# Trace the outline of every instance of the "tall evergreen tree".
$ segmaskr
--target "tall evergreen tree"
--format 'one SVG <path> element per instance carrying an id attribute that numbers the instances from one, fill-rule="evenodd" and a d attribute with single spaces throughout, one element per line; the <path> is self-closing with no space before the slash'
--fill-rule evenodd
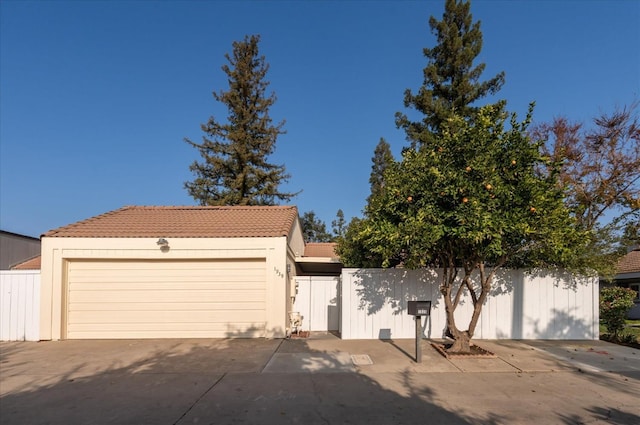
<path id="1" fill-rule="evenodd" d="M 326 224 L 320 219 L 316 215 L 314 211 L 309 211 L 304 213 L 301 219 L 301 225 L 305 242 L 330 242 L 332 238 L 330 234 L 326 229 Z"/>
<path id="2" fill-rule="evenodd" d="M 374 155 L 372 159 L 372 164 L 369 182 L 370 182 L 371 192 L 369 199 L 380 193 L 384 185 L 384 172 L 394 160 L 389 143 L 383 138 L 381 138 L 374 151 Z"/>
<path id="3" fill-rule="evenodd" d="M 338 209 L 336 215 L 336 219 L 331 222 L 334 239 L 338 239 L 344 237 L 346 231 L 347 225 L 344 217 L 344 213 L 342 209 Z"/>
<path id="4" fill-rule="evenodd" d="M 442 125 L 455 115 L 471 119 L 478 106 L 473 106 L 476 101 L 490 94 L 496 93 L 504 83 L 503 71 L 489 80 L 481 82 L 480 78 L 485 68 L 484 62 L 474 66 L 473 61 L 481 52 L 483 40 L 479 21 L 473 23 L 469 1 L 447 0 L 441 22 L 432 16 L 429 21 L 429 25 L 437 40 L 436 47 L 423 49 L 424 55 L 429 61 L 423 71 L 424 79 L 423 84 L 415 95 L 410 89 L 405 90 L 404 101 L 405 107 L 414 109 L 423 115 L 423 120 L 414 122 L 401 112 L 396 113 L 396 126 L 404 129 L 413 148 L 419 147 L 430 140 L 442 130 Z"/>
<path id="5" fill-rule="evenodd" d="M 343 229 L 342 234 L 336 238 L 337 246 L 336 251 L 340 257 L 343 264 L 347 267 L 381 267 L 383 260 L 381 255 L 374 253 L 365 246 L 364 241 L 360 234 L 364 220 L 354 217 Z M 371 204 L 375 198 L 382 195 L 384 191 L 385 183 L 384 178 L 386 170 L 392 167 L 395 162 L 389 144 L 384 138 L 380 138 L 379 142 L 376 147 L 372 159 L 371 173 L 369 180 L 371 191 L 366 203 Z"/>
<path id="6" fill-rule="evenodd" d="M 224 54 L 229 64 L 222 65 L 222 70 L 228 75 L 229 91 L 212 92 L 214 99 L 226 105 L 229 110 L 226 123 L 221 123 L 212 116 L 201 127 L 205 134 L 200 144 L 185 138 L 186 142 L 197 149 L 202 157 L 202 162 L 195 161 L 190 167 L 195 176 L 195 180 L 185 183 L 185 187 L 191 196 L 202 205 L 273 205 L 278 201 L 288 201 L 297 194 L 279 191 L 279 185 L 290 178 L 283 165 L 275 165 L 267 162 L 267 157 L 274 152 L 277 137 L 283 133 L 284 120 L 274 126 L 268 110 L 276 100 L 275 93 L 265 94 L 269 83 L 265 78 L 269 68 L 264 56 L 259 55 L 258 44 L 261 37 L 253 35 L 233 43 L 233 55 Z"/>

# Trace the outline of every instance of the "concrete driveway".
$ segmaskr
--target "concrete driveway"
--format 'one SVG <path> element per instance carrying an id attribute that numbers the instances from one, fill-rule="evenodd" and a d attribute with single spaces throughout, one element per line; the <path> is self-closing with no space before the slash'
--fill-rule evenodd
<path id="1" fill-rule="evenodd" d="M 359 340 L 343 341 L 329 334 L 289 340 L 163 340 L 73 341 L 0 344 L 0 424 L 278 424 L 282 423 L 423 424 L 428 423 L 461 424 L 595 423 L 640 424 L 640 354 L 638 350 L 597 341 L 476 341 L 479 345 L 497 354 L 496 358 L 448 360 L 432 349 L 428 341 L 423 341 L 423 361 L 418 364 L 413 360 L 414 340 L 383 341 Z"/>

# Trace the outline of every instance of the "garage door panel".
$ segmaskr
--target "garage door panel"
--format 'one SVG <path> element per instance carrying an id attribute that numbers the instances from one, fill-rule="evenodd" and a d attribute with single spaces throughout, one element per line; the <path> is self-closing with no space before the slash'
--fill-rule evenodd
<path id="1" fill-rule="evenodd" d="M 250 284 L 258 285 L 264 283 L 264 275 L 258 277 L 244 276 L 244 272 L 239 276 L 236 271 L 236 275 L 230 276 L 192 275 L 186 276 L 177 274 L 173 275 L 156 276 L 142 275 L 137 276 L 129 275 L 121 277 L 116 277 L 112 276 L 108 278 L 102 277 L 86 277 L 70 276 L 69 278 L 71 283 L 80 282 L 84 285 L 122 284 L 132 286 L 146 284 L 168 285 L 176 283 L 208 283 L 219 282 L 223 283 Z"/>
<path id="2" fill-rule="evenodd" d="M 97 311 L 109 311 L 113 312 L 124 311 L 160 311 L 173 310 L 177 311 L 218 310 L 230 309 L 239 310 L 262 310 L 264 306 L 263 300 L 257 300 L 253 302 L 244 301 L 231 304 L 227 302 L 210 302 L 188 303 L 175 302 L 135 303 L 74 303 L 72 308 L 69 313 L 80 311 L 86 311 L 90 312 Z"/>
<path id="3" fill-rule="evenodd" d="M 93 282 L 71 283 L 69 287 L 70 292 L 93 291 L 102 291 L 153 290 L 181 290 L 189 289 L 198 290 L 217 290 L 212 281 L 193 281 L 190 279 L 183 280 L 160 283 L 158 281 L 136 282 L 132 281 L 124 282 Z M 265 284 L 264 280 L 253 282 L 239 281 L 230 281 L 222 283 L 221 288 L 234 291 L 252 291 L 265 289 Z M 233 284 L 231 287 L 228 286 L 229 282 Z M 239 276 L 235 279 L 241 279 Z"/>
<path id="4" fill-rule="evenodd" d="M 190 269 L 215 269 L 219 270 L 234 269 L 248 269 L 263 270 L 264 259 L 259 258 L 251 259 L 236 259 L 231 258 L 222 260 L 171 260 L 167 261 L 159 260 L 139 260 L 74 260 L 74 271 L 79 272 L 86 270 L 113 270 L 112 265 L 116 263 L 118 268 L 132 270 L 140 270 L 141 266 L 145 265 L 150 268 L 170 270 L 175 270 L 175 265 L 177 262 L 188 263 Z"/>
<path id="5" fill-rule="evenodd" d="M 66 336 L 71 339 L 92 338 L 160 338 L 201 337 L 212 338 L 236 336 L 264 336 L 266 312 L 266 269 L 264 259 L 250 260 L 158 261 L 69 261 L 67 277 L 67 317 Z"/>
<path id="6" fill-rule="evenodd" d="M 148 270 L 131 271 L 123 272 L 96 270 L 94 274 L 84 273 L 69 273 L 69 280 L 90 283 L 127 282 L 131 283 L 142 282 L 158 282 L 189 281 L 196 282 L 204 280 L 215 282 L 263 282 L 264 274 L 264 268 L 261 274 L 252 269 L 248 271 L 243 270 L 241 275 L 237 274 L 239 270 L 233 270 L 221 272 L 214 270 L 186 270 L 189 274 L 185 274 L 185 270 L 171 270 L 147 269 Z"/>
<path id="7" fill-rule="evenodd" d="M 213 326 L 207 324 L 197 323 L 192 323 L 187 331 L 184 330 L 184 325 L 180 323 L 169 323 L 160 325 L 153 323 L 140 323 L 135 332 L 159 332 L 168 331 L 173 332 L 177 331 L 192 332 L 207 332 L 213 329 L 221 334 L 225 334 L 230 336 L 244 330 L 245 332 L 264 331 L 264 323 L 239 322 L 232 324 L 217 324 Z M 101 333 L 110 333 L 130 331 L 128 324 L 122 324 L 116 323 L 114 324 L 79 324 L 73 325 L 75 332 L 88 334 L 92 332 Z"/>
<path id="8" fill-rule="evenodd" d="M 265 332 L 264 327 L 255 328 L 248 325 L 235 328 L 214 330 L 210 329 L 198 330 L 170 330 L 164 329 L 138 330 L 132 330 L 128 328 L 121 330 L 110 330 L 98 331 L 91 329 L 87 331 L 73 331 L 74 339 L 139 339 L 162 338 L 249 338 L 264 337 Z M 212 333 L 218 336 L 211 336 Z"/>
<path id="9" fill-rule="evenodd" d="M 241 302 L 246 300 L 251 301 L 264 301 L 265 290 L 256 291 L 244 290 L 246 291 L 218 290 L 189 290 L 185 291 L 171 290 L 160 290 L 138 291 L 131 290 L 119 291 L 104 291 L 74 291 L 69 295 L 70 305 L 70 309 L 76 303 L 96 302 L 97 303 L 124 303 L 142 301 L 147 303 L 162 302 L 217 302 Z"/>
<path id="10" fill-rule="evenodd" d="M 206 276 L 214 279 L 223 280 L 237 276 L 237 271 L 242 269 L 244 278 L 260 279 L 265 269 L 259 270 L 252 267 L 246 269 L 239 267 L 236 269 L 226 269 L 220 270 L 213 268 L 209 269 L 195 268 L 183 268 L 171 269 L 152 267 L 144 267 L 137 270 L 127 269 L 121 269 L 118 265 L 118 270 L 111 269 L 83 270 L 80 271 L 73 269 L 69 276 L 89 280 L 94 279 L 99 281 L 104 279 L 104 277 L 109 277 L 116 276 L 121 278 L 125 278 L 129 276 L 140 278 L 149 276 L 149 271 L 156 272 L 155 277 L 178 277 L 201 276 Z M 184 270 L 188 270 L 190 275 L 185 275 Z"/>
<path id="11" fill-rule="evenodd" d="M 127 324 L 148 323 L 170 323 L 174 324 L 185 323 L 237 323 L 249 320 L 260 320 L 262 311 L 250 310 L 215 310 L 211 311 L 201 310 L 173 310 L 167 311 L 147 310 L 143 310 L 144 314 L 139 311 L 126 311 L 119 311 L 115 315 L 113 311 L 73 311 L 69 313 L 69 318 L 70 322 L 75 324 L 88 323 L 123 323 Z"/>

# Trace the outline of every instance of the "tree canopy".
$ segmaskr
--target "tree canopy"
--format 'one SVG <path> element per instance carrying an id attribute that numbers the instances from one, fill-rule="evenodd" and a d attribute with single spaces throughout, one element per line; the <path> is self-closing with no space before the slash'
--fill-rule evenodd
<path id="1" fill-rule="evenodd" d="M 541 143 L 531 141 L 526 133 L 530 115 L 522 122 L 517 121 L 515 115 L 509 116 L 501 103 L 480 108 L 471 122 L 460 116 L 453 116 L 438 136 L 427 142 L 419 150 L 405 149 L 402 159 L 386 171 L 384 191 L 367 205 L 365 219 L 360 223 L 356 239 L 367 250 L 380 257 L 384 266 L 401 265 L 408 268 L 439 267 L 444 270 L 441 288 L 447 313 L 449 332 L 455 339 L 453 351 L 467 351 L 483 304 L 490 290 L 495 272 L 505 265 L 531 266 L 572 266 L 586 236 L 579 229 L 564 202 L 564 192 L 557 179 L 559 164 L 554 164 L 543 154 Z M 474 312 L 468 328 L 462 332 L 457 326 L 454 314 L 463 290 L 470 293 L 474 306 Z M 480 285 L 472 284 L 473 273 L 478 273 Z"/>
<path id="2" fill-rule="evenodd" d="M 391 149 L 390 145 L 384 138 L 380 138 L 379 142 L 376 146 L 372 160 L 371 172 L 369 180 L 370 186 L 370 198 L 375 196 L 381 191 L 384 186 L 384 173 L 388 166 L 394 162 L 394 158 Z"/>
<path id="3" fill-rule="evenodd" d="M 466 1 L 446 0 L 445 10 L 441 20 L 431 17 L 428 23 L 432 32 L 436 37 L 437 43 L 433 48 L 423 48 L 423 54 L 429 61 L 423 72 L 423 84 L 415 94 L 408 88 L 404 95 L 404 107 L 414 109 L 422 115 L 422 121 L 411 121 L 406 114 L 400 112 L 396 113 L 396 123 L 399 128 L 403 128 L 412 147 L 417 147 L 439 133 L 443 125 L 454 115 L 471 118 L 477 110 L 478 106 L 473 104 L 478 100 L 488 95 L 497 93 L 504 83 L 504 72 L 500 73 L 487 81 L 479 81 L 485 67 L 484 63 L 474 65 L 474 61 L 481 52 L 483 39 L 479 21 L 474 22 L 470 10 L 470 3 Z"/>
<path id="4" fill-rule="evenodd" d="M 382 257 L 367 250 L 362 244 L 359 236 L 360 226 L 363 223 L 361 219 L 354 216 L 345 229 L 341 237 L 337 238 L 338 244 L 336 251 L 340 257 L 343 264 L 347 267 L 380 267 L 382 264 Z M 374 149 L 374 154 L 371 160 L 372 162 L 371 171 L 369 180 L 370 186 L 370 194 L 367 199 L 367 203 L 370 203 L 373 199 L 381 194 L 385 185 L 385 172 L 395 161 L 389 144 L 384 138 L 380 138 L 379 142 Z"/>
<path id="5" fill-rule="evenodd" d="M 271 164 L 266 159 L 274 152 L 277 138 L 283 131 L 284 121 L 274 125 L 268 111 L 276 100 L 275 93 L 267 94 L 268 83 L 266 76 L 269 67 L 258 48 L 260 36 L 252 35 L 233 43 L 233 55 L 224 55 L 230 64 L 221 66 L 228 78 L 229 87 L 227 91 L 213 92 L 214 99 L 228 107 L 227 123 L 220 123 L 213 115 L 201 128 L 204 133 L 201 144 L 186 138 L 186 142 L 198 150 L 202 158 L 202 162 L 194 161 L 190 168 L 195 176 L 194 180 L 184 184 L 190 195 L 202 205 L 272 205 L 279 201 L 288 201 L 297 194 L 280 191 L 279 185 L 289 179 L 284 166 Z"/>
<path id="6" fill-rule="evenodd" d="M 336 213 L 336 219 L 331 222 L 333 236 L 333 240 L 344 237 L 346 231 L 347 225 L 342 209 L 338 209 Z"/>
<path id="7" fill-rule="evenodd" d="M 306 211 L 301 218 L 301 225 L 305 242 L 332 242 L 332 235 L 327 231 L 324 221 L 317 217 L 314 211 Z"/>
<path id="8" fill-rule="evenodd" d="M 565 203 L 564 187 L 557 180 L 562 162 L 545 154 L 543 141 L 529 139 L 528 130 L 534 105 L 523 122 L 506 110 L 506 102 L 479 106 L 476 101 L 499 90 L 505 80 L 503 72 L 486 82 L 479 82 L 485 64 L 472 65 L 483 45 L 479 22 L 473 22 L 468 1 L 447 0 L 442 20 L 430 19 L 429 24 L 437 39 L 437 46 L 423 49 L 429 63 L 424 70 L 424 83 L 415 96 L 409 89 L 405 93 L 405 104 L 423 115 L 422 120 L 413 122 L 401 112 L 396 115 L 396 124 L 404 129 L 411 146 L 403 151 L 402 158 L 387 165 L 382 176 L 383 186 L 369 197 L 363 219 L 352 222 L 338 249 L 342 258 L 356 266 L 368 266 L 379 261 L 384 267 L 397 266 L 412 268 L 437 267 L 442 269 L 441 291 L 447 317 L 447 334 L 455 340 L 449 350 L 455 352 L 468 352 L 481 311 L 499 269 L 506 266 L 574 266 L 590 235 L 579 226 Z M 459 327 L 454 313 L 465 292 L 470 296 L 474 309 L 467 328 Z"/>
<path id="9" fill-rule="evenodd" d="M 590 126 L 572 121 L 562 116 L 556 117 L 552 122 L 536 125 L 531 132 L 532 137 L 546 141 L 545 149 L 554 162 L 561 162 L 559 177 L 562 185 L 566 188 L 566 203 L 573 211 L 580 226 L 595 233 L 585 254 L 587 261 L 603 275 L 610 276 L 614 273 L 614 266 L 618 257 L 626 252 L 626 248 L 640 242 L 640 125 L 637 111 L 638 102 L 628 107 L 618 108 L 612 113 L 603 113 L 595 118 Z"/>

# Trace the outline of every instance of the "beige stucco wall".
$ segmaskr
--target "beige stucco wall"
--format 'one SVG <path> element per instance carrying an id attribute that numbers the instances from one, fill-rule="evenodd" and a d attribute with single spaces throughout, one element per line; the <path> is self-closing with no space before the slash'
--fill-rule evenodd
<path id="1" fill-rule="evenodd" d="M 159 238 L 68 238 L 42 237 L 40 336 L 42 340 L 56 340 L 64 338 L 63 331 L 63 324 L 66 299 L 64 299 L 66 261 L 76 259 L 151 259 L 158 260 L 242 258 L 264 258 L 266 262 L 266 337 L 280 338 L 286 336 L 291 300 L 291 281 L 295 276 L 295 269 L 293 253 L 298 249 L 302 236 L 299 228 L 291 232 L 301 234 L 288 237 L 268 238 L 166 238 L 169 243 L 169 250 L 161 250 L 156 243 Z M 291 264 L 288 272 L 287 264 Z"/>
<path id="2" fill-rule="evenodd" d="M 301 257 L 304 253 L 305 245 L 302 228 L 299 218 L 295 219 L 288 237 L 288 243 L 293 257 Z"/>
<path id="3" fill-rule="evenodd" d="M 302 256 L 304 252 L 305 246 L 301 224 L 299 218 L 296 218 L 289 233 L 288 240 L 287 263 L 286 269 L 288 272 L 287 279 L 286 298 L 287 302 L 285 315 L 284 319 L 287 324 L 287 329 L 289 326 L 289 313 L 294 310 L 294 305 L 296 294 L 296 258 Z"/>

